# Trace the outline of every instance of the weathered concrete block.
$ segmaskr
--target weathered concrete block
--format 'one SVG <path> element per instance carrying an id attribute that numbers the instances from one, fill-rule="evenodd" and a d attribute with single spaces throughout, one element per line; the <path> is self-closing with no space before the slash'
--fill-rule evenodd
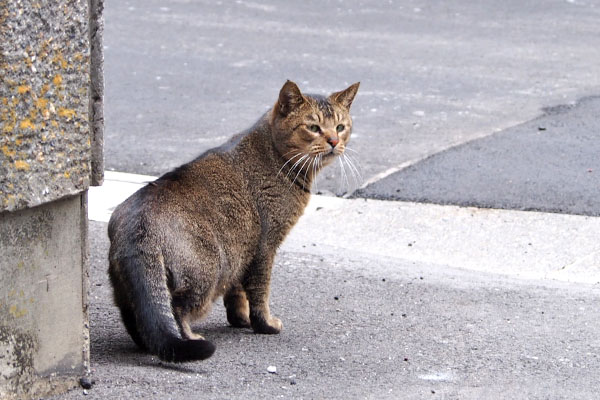
<path id="1" fill-rule="evenodd" d="M 33 0 L 0 0 L 0 211 L 12 211 L 38 205 L 86 190 L 90 183 L 91 139 L 89 124 L 90 67 L 90 44 L 87 0 L 57 0 L 52 2 Z"/>
<path id="2" fill-rule="evenodd" d="M 81 233 L 87 226 L 87 214 L 85 206 L 85 195 L 77 195 L 34 208 L 13 212 L 0 213 L 0 248 L 2 252 L 0 259 L 0 398 L 14 399 L 44 396 L 76 385 L 78 377 L 85 374 L 89 357 L 89 330 L 84 307 L 87 302 L 85 285 L 87 269 L 81 267 L 87 265 L 87 242 Z"/>
<path id="3" fill-rule="evenodd" d="M 104 0 L 89 0 L 90 8 L 89 28 L 90 34 L 90 81 L 91 85 L 90 90 L 90 105 L 89 109 L 92 138 L 91 184 L 97 186 L 102 184 L 104 176 L 104 116 L 103 112 L 104 90 L 103 67 L 104 63 L 103 48 L 103 37 L 104 25 L 102 16 L 104 8 Z"/>
<path id="4" fill-rule="evenodd" d="M 87 316 L 87 189 L 91 182 L 101 184 L 103 172 L 102 151 L 103 106 L 102 53 L 102 18 L 103 0 L 0 0 L 0 398 L 28 398 L 45 396 L 72 387 L 88 369 L 89 347 Z"/>

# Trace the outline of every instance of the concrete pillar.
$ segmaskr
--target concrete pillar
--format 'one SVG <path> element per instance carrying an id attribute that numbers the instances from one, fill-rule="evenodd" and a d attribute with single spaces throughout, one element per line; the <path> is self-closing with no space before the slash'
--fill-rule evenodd
<path id="1" fill-rule="evenodd" d="M 88 259 L 87 190 L 90 184 L 102 183 L 102 18 L 103 0 L 0 0 L 0 399 L 38 398 L 74 387 L 89 368 L 89 334 L 87 317 Z"/>

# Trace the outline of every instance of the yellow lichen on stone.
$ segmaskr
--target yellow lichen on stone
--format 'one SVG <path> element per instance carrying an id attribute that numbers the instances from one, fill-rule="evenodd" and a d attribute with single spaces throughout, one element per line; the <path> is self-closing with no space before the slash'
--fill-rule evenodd
<path id="1" fill-rule="evenodd" d="M 57 64 L 60 65 L 61 68 L 66 69 L 68 66 L 68 64 L 64 57 L 60 51 L 58 51 L 54 57 L 53 56 L 52 62 Z"/>
<path id="2" fill-rule="evenodd" d="M 35 126 L 30 119 L 26 119 L 22 121 L 21 121 L 19 125 L 20 128 L 23 129 L 29 129 L 34 130 L 35 128 Z"/>
<path id="3" fill-rule="evenodd" d="M 62 76 L 60 74 L 56 74 L 53 79 L 53 82 L 56 87 L 62 83 Z"/>
<path id="4" fill-rule="evenodd" d="M 16 153 L 17 152 L 13 149 L 9 149 L 7 145 L 3 145 L 1 149 L 3 153 L 6 157 L 14 157 Z"/>
<path id="5" fill-rule="evenodd" d="M 15 305 L 11 305 L 9 309 L 9 313 L 15 318 L 20 318 L 24 316 L 28 313 L 28 310 L 24 308 L 20 309 Z"/>
<path id="6" fill-rule="evenodd" d="M 74 118 L 75 114 L 76 114 L 75 110 L 67 108 L 61 107 L 59 107 L 58 110 L 58 115 L 61 117 L 67 117 L 65 118 L 70 119 Z"/>
<path id="7" fill-rule="evenodd" d="M 65 171 L 63 175 L 64 175 L 64 177 L 68 179 L 69 177 L 70 179 L 70 175 L 69 171 Z"/>
<path id="8" fill-rule="evenodd" d="M 14 162 L 16 170 L 28 170 L 30 169 L 30 165 L 25 161 L 21 160 L 18 160 Z"/>
<path id="9" fill-rule="evenodd" d="M 30 86 L 26 85 L 21 85 L 17 87 L 17 92 L 20 94 L 24 94 L 30 92 L 31 88 Z"/>
<path id="10" fill-rule="evenodd" d="M 39 99 L 35 100 L 35 105 L 38 109 L 42 109 L 46 108 L 48 104 L 48 100 L 44 98 L 37 98 Z"/>

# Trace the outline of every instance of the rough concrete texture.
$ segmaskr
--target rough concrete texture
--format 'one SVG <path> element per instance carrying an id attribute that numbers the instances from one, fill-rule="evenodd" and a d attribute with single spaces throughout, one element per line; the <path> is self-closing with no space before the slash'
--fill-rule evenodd
<path id="1" fill-rule="evenodd" d="M 590 97 L 573 104 L 546 109 L 543 116 L 484 138 L 473 141 L 437 154 L 377 181 L 356 192 L 353 196 L 392 200 L 413 201 L 443 204 L 538 211 L 600 216 L 600 118 L 600 97 Z"/>
<path id="2" fill-rule="evenodd" d="M 104 59 L 103 54 L 103 37 L 104 23 L 103 18 L 104 0 L 90 0 L 90 7 L 89 24 L 91 53 L 90 54 L 90 102 L 89 106 L 90 120 L 90 127 L 92 134 L 91 185 L 101 185 L 103 180 L 104 166 L 104 115 L 103 111 L 104 91 L 103 64 Z"/>
<path id="3" fill-rule="evenodd" d="M 83 191 L 89 186 L 90 178 L 91 141 L 88 119 L 90 73 L 89 68 L 88 1 L 58 0 L 49 5 L 35 0 L 0 1 L 0 134 L 0 211 L 6 210 L 10 211 L 34 206 Z"/>
<path id="4" fill-rule="evenodd" d="M 0 260 L 0 398 L 23 398 L 44 395 L 72 387 L 78 377 L 85 373 L 89 357 L 89 335 L 85 312 L 82 308 L 84 292 L 82 264 L 86 262 L 87 250 L 81 234 L 82 224 L 86 223 L 87 214 L 82 206 L 84 196 L 78 195 L 37 207 L 20 211 L 0 213 L 0 246 L 2 253 Z"/>

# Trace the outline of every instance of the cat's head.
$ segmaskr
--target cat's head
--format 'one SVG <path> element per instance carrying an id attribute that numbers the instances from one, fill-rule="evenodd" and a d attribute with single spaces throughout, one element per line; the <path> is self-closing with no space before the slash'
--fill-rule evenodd
<path id="1" fill-rule="evenodd" d="M 352 120 L 349 112 L 360 83 L 356 83 L 344 90 L 334 93 L 329 96 L 303 94 L 295 83 L 288 80 L 283 86 L 271 114 L 272 133 L 275 146 L 284 159 L 292 165 L 298 163 L 296 168 L 310 168 L 314 170 L 313 165 L 319 168 L 332 162 L 338 156 L 343 154 L 352 132 Z"/>

